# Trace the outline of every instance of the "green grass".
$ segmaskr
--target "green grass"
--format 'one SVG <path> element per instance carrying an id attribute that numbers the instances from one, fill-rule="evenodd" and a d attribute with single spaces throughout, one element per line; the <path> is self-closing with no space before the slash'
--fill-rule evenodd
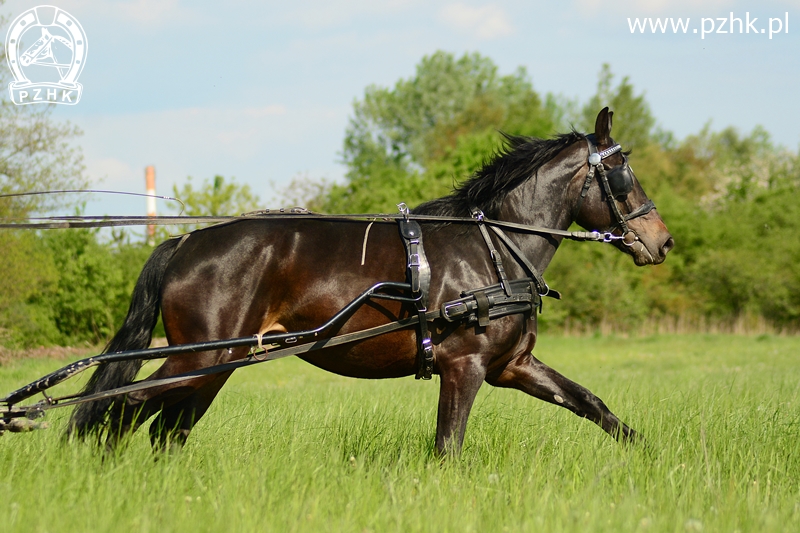
<path id="1" fill-rule="evenodd" d="M 50 412 L 51 429 L 23 435 L 7 434 L 0 439 L 0 494 L 3 502 L 2 531 L 192 531 L 544 531 L 753 532 L 800 531 L 800 337 L 691 336 L 639 338 L 542 338 L 536 353 L 544 361 L 599 395 L 618 416 L 647 436 L 647 446 L 621 447 L 593 424 L 517 392 L 483 387 L 473 409 L 461 457 L 441 462 L 432 454 L 438 382 L 352 380 L 325 373 L 294 359 L 251 367 L 235 374 L 205 418 L 198 425 L 182 453 L 153 459 L 145 431 L 138 433 L 120 455 L 105 460 L 90 444 L 61 445 L 60 438 L 68 412 Z M 31 360 L 0 367 L 0 392 L 4 393 L 63 364 L 59 361 Z"/>

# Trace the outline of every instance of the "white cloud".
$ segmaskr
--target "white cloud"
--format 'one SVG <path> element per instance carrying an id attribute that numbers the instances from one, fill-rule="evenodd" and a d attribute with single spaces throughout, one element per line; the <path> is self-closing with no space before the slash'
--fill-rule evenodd
<path id="1" fill-rule="evenodd" d="M 467 32 L 474 33 L 477 37 L 487 40 L 506 36 L 514 33 L 514 28 L 504 10 L 493 4 L 475 7 L 460 3 L 453 3 L 445 6 L 440 10 L 440 19 L 452 27 Z"/>
<path id="2" fill-rule="evenodd" d="M 180 15 L 181 10 L 178 4 L 178 0 L 135 0 L 127 2 L 119 3 L 118 6 L 124 16 L 143 23 L 155 23 L 162 22 L 176 18 Z"/>
<path id="3" fill-rule="evenodd" d="M 640 14 L 638 13 L 655 14 L 666 12 L 677 13 L 681 11 L 687 13 L 704 12 L 713 14 L 716 9 L 734 5 L 736 0 L 705 0 L 701 2 L 694 0 L 620 0 L 613 2 L 606 0 L 576 0 L 576 4 L 579 11 L 587 11 L 594 13 L 601 11 L 612 11 L 619 13 Z"/>
<path id="4" fill-rule="evenodd" d="M 245 108 L 241 110 L 242 113 L 251 118 L 260 118 L 269 116 L 284 115 L 287 113 L 286 107 L 282 105 L 270 105 L 265 107 L 253 108 Z"/>

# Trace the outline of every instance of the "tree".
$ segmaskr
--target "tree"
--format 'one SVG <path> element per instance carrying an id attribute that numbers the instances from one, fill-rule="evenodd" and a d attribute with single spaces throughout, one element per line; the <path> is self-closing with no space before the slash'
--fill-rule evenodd
<path id="1" fill-rule="evenodd" d="M 173 185 L 173 196 L 181 200 L 183 206 L 179 208 L 173 205 L 174 210 L 180 209 L 182 214 L 188 216 L 235 216 L 259 209 L 260 205 L 260 198 L 253 193 L 249 185 L 241 185 L 235 182 L 235 178 L 228 181 L 221 175 L 215 175 L 213 179 L 205 179 L 197 190 L 193 184 L 190 176 L 180 189 L 177 184 Z M 175 228 L 160 225 L 158 232 L 162 239 L 169 234 L 178 234 L 196 229 L 203 225 L 192 225 Z"/>
<path id="2" fill-rule="evenodd" d="M 52 117 L 53 105 L 42 104 L 18 106 L 9 101 L 4 90 L 0 94 L 0 219 L 16 219 L 74 204 L 75 197 L 44 195 L 8 196 L 37 191 L 83 188 L 89 183 L 85 176 L 81 148 L 72 144 L 81 133 L 79 129 L 67 122 L 57 122 Z M 23 321 L 31 321 L 24 311 L 27 301 L 47 291 L 57 280 L 57 270 L 37 234 L 0 230 L 0 249 L 5 257 L 0 266 L 0 339 L 11 323 L 17 322 L 12 316 L 24 316 Z M 6 88 L 9 82 L 7 68 L 0 71 L 0 87 Z M 9 20 L 1 18 L 0 26 L 5 26 Z"/>
<path id="3" fill-rule="evenodd" d="M 39 104 L 42 106 L 17 106 L 5 99 L 4 94 L 0 106 L 0 195 L 63 189 L 78 189 L 86 187 L 89 181 L 85 178 L 82 152 L 80 148 L 70 143 L 83 132 L 67 122 L 61 123 L 54 121 L 51 116 L 53 104 Z M 75 201 L 64 196 L 48 195 L 35 195 L 0 198 L 0 217 L 23 217 L 35 212 L 43 213 L 58 207 L 69 205 Z M 4 88 L 7 82 L 3 79 L 0 83 Z"/>
<path id="4" fill-rule="evenodd" d="M 520 68 L 513 74 L 500 76 L 496 65 L 488 58 L 476 53 L 456 58 L 451 54 L 439 51 L 422 59 L 413 77 L 399 80 L 392 89 L 372 85 L 367 88 L 363 99 L 354 103 L 353 114 L 345 133 L 343 161 L 348 167 L 345 183 L 332 185 L 324 190 L 327 197 L 321 204 L 325 211 L 350 212 L 394 211 L 396 203 L 403 201 L 412 205 L 449 192 L 454 182 L 464 179 L 480 167 L 484 159 L 496 149 L 500 142 L 499 129 L 516 134 L 542 136 L 552 133 L 553 121 L 535 91 L 524 68 Z"/>
<path id="5" fill-rule="evenodd" d="M 206 179 L 198 190 L 192 184 L 192 177 L 187 177 L 187 182 L 179 189 L 177 185 L 173 185 L 173 195 L 181 200 L 184 205 L 184 214 L 188 216 L 231 216 L 258 209 L 260 202 L 258 196 L 253 194 L 249 185 L 238 185 L 233 178 L 228 183 L 223 176 L 217 175 L 212 180 Z"/>
<path id="6" fill-rule="evenodd" d="M 608 63 L 602 65 L 598 78 L 597 91 L 582 108 L 580 125 L 584 132 L 594 131 L 594 123 L 598 111 L 607 105 L 614 114 L 614 123 L 613 132 L 614 138 L 624 142 L 626 149 L 640 149 L 656 141 L 657 137 L 654 127 L 656 123 L 649 106 L 645 99 L 644 94 L 636 95 L 628 77 L 624 77 L 616 87 L 612 87 L 614 76 Z"/>

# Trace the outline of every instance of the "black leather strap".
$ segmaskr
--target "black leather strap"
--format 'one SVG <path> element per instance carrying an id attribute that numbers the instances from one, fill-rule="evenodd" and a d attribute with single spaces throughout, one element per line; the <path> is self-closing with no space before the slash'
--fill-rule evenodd
<path id="1" fill-rule="evenodd" d="M 478 325 L 482 327 L 488 326 L 490 321 L 489 316 L 490 305 L 489 300 L 485 292 L 479 291 L 474 293 L 474 297 L 477 305 L 477 313 Z"/>
<path id="2" fill-rule="evenodd" d="M 484 223 L 483 224 L 484 214 L 480 209 L 473 207 L 471 210 L 473 218 L 477 220 L 479 229 L 488 249 L 501 285 L 506 293 L 507 297 L 511 295 L 511 291 L 501 258 L 493 243 Z"/>
<path id="3" fill-rule="evenodd" d="M 416 379 L 431 379 L 433 371 L 434 359 L 431 337 L 428 327 L 426 318 L 431 280 L 431 273 L 430 266 L 425 254 L 422 239 L 422 229 L 418 222 L 408 218 L 408 210 L 403 203 L 399 207 L 403 215 L 403 219 L 398 219 L 398 227 L 407 253 L 407 274 L 419 317 L 419 325 L 417 365 Z"/>
<path id="4" fill-rule="evenodd" d="M 492 226 L 491 228 L 527 271 L 528 274 L 533 278 L 537 293 L 541 296 L 547 296 L 556 299 L 561 299 L 561 295 L 559 292 L 549 288 L 543 277 L 532 263 L 508 236 L 500 228 Z"/>

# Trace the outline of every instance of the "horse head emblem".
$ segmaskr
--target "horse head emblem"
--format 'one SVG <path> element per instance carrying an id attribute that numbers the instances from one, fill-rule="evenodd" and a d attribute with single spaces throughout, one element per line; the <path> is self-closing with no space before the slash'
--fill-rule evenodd
<path id="1" fill-rule="evenodd" d="M 88 48 L 86 35 L 80 23 L 70 14 L 57 7 L 44 5 L 29 9 L 17 17 L 11 25 L 6 38 L 7 61 L 15 80 L 9 84 L 10 99 L 17 105 L 48 103 L 77 105 L 82 93 L 82 85 L 76 81 L 84 66 Z"/>

